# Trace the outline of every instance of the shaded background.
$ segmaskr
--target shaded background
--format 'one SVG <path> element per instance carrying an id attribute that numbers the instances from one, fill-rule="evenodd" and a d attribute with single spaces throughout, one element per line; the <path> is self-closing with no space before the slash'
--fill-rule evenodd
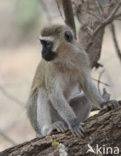
<path id="1" fill-rule="evenodd" d="M 38 38 L 41 28 L 48 23 L 63 23 L 63 20 L 59 13 L 57 5 L 55 0 L 19 0 L 0 0 L 0 63 L 0 151 L 4 149 L 12 146 L 19 143 L 27 141 L 35 137 L 35 134 L 30 125 L 26 115 L 25 105 L 28 97 L 32 79 L 33 77 L 38 63 L 41 59 L 41 54 L 40 52 L 41 46 L 38 41 Z M 121 99 L 121 65 L 117 57 L 111 35 L 109 27 L 107 27 L 105 33 L 103 42 L 102 53 L 100 63 L 104 65 L 104 72 L 102 76 L 101 81 L 108 83 L 111 87 L 106 87 L 107 91 L 111 94 L 112 98 Z M 117 38 L 121 49 L 121 26 L 120 21 L 116 23 L 116 28 Z M 103 69 L 94 70 L 93 68 L 92 75 L 93 78 L 98 79 L 99 74 Z M 79 24 L 76 20 L 77 29 L 79 28 Z M 101 85 L 101 89 L 106 86 Z"/>

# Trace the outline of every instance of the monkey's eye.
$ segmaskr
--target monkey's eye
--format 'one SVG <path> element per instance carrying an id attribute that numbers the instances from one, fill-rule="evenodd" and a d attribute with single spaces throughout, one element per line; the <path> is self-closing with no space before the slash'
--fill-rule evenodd
<path id="1" fill-rule="evenodd" d="M 65 34 L 65 39 L 69 42 L 71 42 L 73 40 L 73 36 L 71 32 L 70 31 L 66 31 Z"/>

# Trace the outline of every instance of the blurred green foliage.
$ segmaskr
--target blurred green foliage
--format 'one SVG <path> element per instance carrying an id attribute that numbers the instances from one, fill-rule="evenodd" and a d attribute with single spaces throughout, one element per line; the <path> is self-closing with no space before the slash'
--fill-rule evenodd
<path id="1" fill-rule="evenodd" d="M 17 26 L 20 27 L 22 35 L 21 33 L 22 37 L 24 33 L 24 37 L 25 37 L 29 34 L 30 35 L 32 31 L 33 31 L 39 26 L 40 18 L 42 18 L 42 11 L 41 4 L 41 0 L 18 0 L 20 1 L 16 1 L 15 17 L 14 21 Z"/>

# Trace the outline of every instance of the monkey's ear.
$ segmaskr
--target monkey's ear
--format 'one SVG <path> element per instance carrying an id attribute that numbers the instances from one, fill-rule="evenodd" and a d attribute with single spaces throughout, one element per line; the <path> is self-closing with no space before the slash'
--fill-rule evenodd
<path id="1" fill-rule="evenodd" d="M 65 39 L 69 42 L 71 42 L 73 40 L 73 36 L 71 31 L 65 31 L 65 35 L 64 33 L 65 37 Z"/>

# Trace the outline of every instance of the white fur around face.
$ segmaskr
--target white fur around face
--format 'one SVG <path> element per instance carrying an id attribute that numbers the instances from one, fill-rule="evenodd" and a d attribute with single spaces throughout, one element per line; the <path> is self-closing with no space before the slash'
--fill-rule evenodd
<path id="1" fill-rule="evenodd" d="M 54 37 L 50 36 L 39 36 L 39 40 L 52 41 L 54 41 Z"/>
<path id="2" fill-rule="evenodd" d="M 52 36 L 39 36 L 39 40 L 48 41 L 50 41 L 54 43 L 52 50 L 53 51 L 55 52 L 57 49 L 59 45 L 59 44 L 58 40 L 54 40 L 56 39 Z"/>

